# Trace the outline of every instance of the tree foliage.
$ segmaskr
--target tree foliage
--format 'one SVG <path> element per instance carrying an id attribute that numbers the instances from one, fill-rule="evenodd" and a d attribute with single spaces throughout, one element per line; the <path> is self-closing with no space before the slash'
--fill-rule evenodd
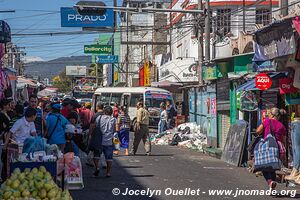
<path id="1" fill-rule="evenodd" d="M 72 81 L 71 77 L 67 76 L 66 75 L 66 70 L 65 70 L 62 72 L 57 76 L 53 77 L 53 86 L 58 88 L 60 92 L 67 92 L 71 90 Z"/>

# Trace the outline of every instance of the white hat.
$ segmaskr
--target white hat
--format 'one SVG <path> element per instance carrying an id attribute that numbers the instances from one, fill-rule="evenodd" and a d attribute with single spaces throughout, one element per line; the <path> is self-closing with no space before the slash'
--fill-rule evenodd
<path id="1" fill-rule="evenodd" d="M 66 125 L 66 127 L 65 132 L 68 133 L 75 133 L 75 126 L 71 124 L 70 124 Z"/>

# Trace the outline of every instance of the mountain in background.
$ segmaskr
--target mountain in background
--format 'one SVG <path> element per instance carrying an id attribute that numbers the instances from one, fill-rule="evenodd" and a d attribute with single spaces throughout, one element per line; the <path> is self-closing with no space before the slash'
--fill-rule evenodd
<path id="1" fill-rule="evenodd" d="M 91 64 L 92 59 L 91 56 L 72 56 L 70 57 L 63 57 L 48 61 L 43 61 L 33 62 L 25 64 L 25 71 L 24 69 L 25 76 L 30 77 L 35 77 L 39 76 L 40 80 L 42 80 L 45 78 L 49 78 L 50 80 L 55 76 L 59 75 L 61 72 L 65 70 L 66 66 L 70 66 L 74 65 L 85 66 L 89 67 Z"/>

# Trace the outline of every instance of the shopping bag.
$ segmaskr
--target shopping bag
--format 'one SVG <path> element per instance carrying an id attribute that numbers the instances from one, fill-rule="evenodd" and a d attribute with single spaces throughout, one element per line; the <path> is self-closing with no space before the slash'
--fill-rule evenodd
<path id="1" fill-rule="evenodd" d="M 281 162 L 279 158 L 279 150 L 277 142 L 275 138 L 272 134 L 268 134 L 266 138 L 265 139 L 261 139 L 256 145 L 254 149 L 254 172 L 261 171 L 267 171 L 280 170 L 281 166 Z"/>

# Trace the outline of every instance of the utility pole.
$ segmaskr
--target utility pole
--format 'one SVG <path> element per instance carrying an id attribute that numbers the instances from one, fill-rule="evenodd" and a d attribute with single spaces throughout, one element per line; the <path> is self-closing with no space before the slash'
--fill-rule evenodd
<path id="1" fill-rule="evenodd" d="M 246 10 L 245 5 L 246 7 L 245 3 L 245 0 L 243 0 L 243 30 L 244 34 L 246 31 L 245 30 L 245 25 L 246 27 L 245 22 Z"/>
<path id="2" fill-rule="evenodd" d="M 205 8 L 206 12 L 205 21 L 205 61 L 208 62 L 210 61 L 210 17 L 211 19 L 210 14 L 210 7 L 209 2 L 210 4 L 209 0 L 206 0 Z"/>
<path id="3" fill-rule="evenodd" d="M 280 0 L 280 13 L 283 17 L 288 15 L 288 0 Z"/>
<path id="4" fill-rule="evenodd" d="M 129 37 L 129 14 L 127 10 L 126 12 L 126 39 L 127 43 L 126 48 L 126 71 L 125 69 L 126 73 L 126 85 L 128 88 L 129 84 L 129 73 L 128 75 L 129 67 L 129 43 L 128 45 Z M 127 7 L 128 9 L 130 5 L 129 0 L 127 0 Z"/>
<path id="5" fill-rule="evenodd" d="M 202 85 L 203 83 L 202 71 L 203 59 L 203 33 L 204 33 L 202 21 L 202 15 L 198 15 L 198 24 L 197 28 L 198 38 L 198 71 L 199 85 Z M 203 9 L 203 5 L 202 0 L 198 0 L 198 10 L 202 10 Z"/>

